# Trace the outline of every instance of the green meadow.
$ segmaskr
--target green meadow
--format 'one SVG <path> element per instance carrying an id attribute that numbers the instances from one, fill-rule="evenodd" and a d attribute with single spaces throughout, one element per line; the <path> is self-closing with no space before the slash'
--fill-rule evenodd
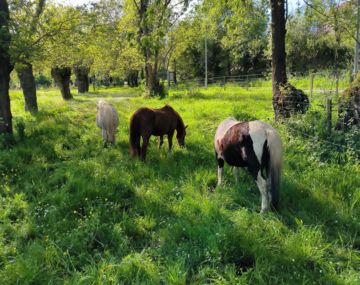
<path id="1" fill-rule="evenodd" d="M 101 89 L 94 93 L 75 95 L 73 100 L 64 102 L 57 90 L 42 90 L 38 92 L 39 113 L 35 115 L 25 114 L 21 91 L 12 91 L 11 95 L 16 143 L 13 147 L 0 150 L 0 284 L 360 284 L 360 278 L 360 133 L 355 128 L 344 135 L 335 130 L 329 135 L 326 130 L 326 114 L 323 106 L 326 97 L 319 88 L 308 113 L 275 124 L 271 102 L 271 88 L 257 88 L 271 85 L 254 82 L 251 86 L 241 88 L 233 84 L 213 86 L 206 89 L 190 86 L 171 90 L 165 99 L 144 98 L 142 90 L 126 88 Z M 213 138 L 217 125 L 229 115 L 241 120 L 259 119 L 271 124 L 279 130 L 284 144 L 284 161 L 279 211 L 260 215 L 260 193 L 246 169 L 242 169 L 240 183 L 236 184 L 230 167 L 225 166 L 225 184 L 216 189 L 217 169 L 213 148 Z M 162 149 L 157 150 L 157 139 L 152 137 L 146 163 L 131 159 L 129 152 L 129 120 L 133 112 L 140 107 L 163 107 L 167 102 L 179 112 L 188 128 L 185 149 L 181 149 L 176 142 L 172 152 L 168 152 L 166 138 Z M 104 149 L 100 130 L 95 126 L 96 100 L 105 98 L 117 108 L 120 119 L 116 145 Z M 332 115 L 336 121 L 336 108 Z"/>

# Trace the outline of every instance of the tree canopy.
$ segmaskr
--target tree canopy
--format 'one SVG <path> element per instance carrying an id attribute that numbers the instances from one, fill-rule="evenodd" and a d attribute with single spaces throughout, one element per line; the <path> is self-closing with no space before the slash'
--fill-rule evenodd
<path id="1" fill-rule="evenodd" d="M 104 0 L 76 7 L 56 4 L 49 2 L 44 6 L 45 1 L 20 1 L 26 5 L 19 8 L 20 2 L 15 0 L 10 2 L 10 11 L 12 15 L 13 38 L 11 52 L 14 61 L 21 62 L 24 57 L 32 61 L 37 70 L 49 70 L 53 66 L 85 66 L 90 68 L 90 73 L 99 77 L 116 77 L 126 80 L 133 74 L 139 79 L 144 78 L 146 85 L 158 84 L 163 78 L 163 69 L 176 70 L 178 78 L 194 78 L 204 76 L 204 44 L 206 36 L 208 43 L 209 76 L 216 76 L 246 74 L 267 74 L 270 69 L 270 18 L 268 1 L 259 0 L 249 1 L 222 0 L 186 1 Z M 355 28 L 355 1 L 349 1 L 336 4 L 332 1 L 322 0 L 309 0 L 298 6 L 296 10 L 288 16 L 286 23 L 287 33 L 286 42 L 288 69 L 292 72 L 307 72 L 316 70 L 335 69 L 335 60 L 340 68 L 349 68 L 353 51 Z"/>

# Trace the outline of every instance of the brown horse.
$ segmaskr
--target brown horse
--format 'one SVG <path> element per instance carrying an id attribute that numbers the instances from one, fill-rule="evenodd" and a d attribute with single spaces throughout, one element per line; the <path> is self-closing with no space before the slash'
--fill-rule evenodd
<path id="1" fill-rule="evenodd" d="M 140 156 L 141 160 L 145 160 L 149 140 L 151 135 L 160 136 L 159 147 L 163 144 L 163 135 L 168 135 L 169 151 L 172 149 L 172 140 L 175 130 L 177 131 L 177 139 L 180 146 L 184 148 L 185 144 L 186 128 L 180 115 L 169 105 L 166 105 L 162 108 L 158 109 L 140 108 L 132 115 L 130 122 L 130 146 L 133 157 Z M 140 145 L 140 136 L 143 140 L 142 148 Z"/>

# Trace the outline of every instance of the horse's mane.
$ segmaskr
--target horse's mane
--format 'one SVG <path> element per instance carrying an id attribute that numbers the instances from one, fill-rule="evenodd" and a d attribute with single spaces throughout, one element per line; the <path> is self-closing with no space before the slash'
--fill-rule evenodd
<path id="1" fill-rule="evenodd" d="M 161 109 L 169 109 L 175 112 L 176 112 L 171 105 L 167 104 Z"/>
<path id="2" fill-rule="evenodd" d="M 185 128 L 185 125 L 181 117 L 178 113 L 176 113 L 178 117 L 179 124 L 184 128 Z"/>
<path id="3" fill-rule="evenodd" d="M 178 120 L 178 123 L 176 127 L 177 131 L 183 131 L 185 129 L 185 125 L 180 115 L 179 114 L 171 105 L 167 104 L 165 106 L 160 109 L 164 109 L 162 110 L 166 109 L 169 110 L 175 115 Z"/>
<path id="4" fill-rule="evenodd" d="M 178 123 L 176 128 L 178 133 L 180 130 L 181 132 L 185 131 L 185 125 L 180 115 L 175 111 L 174 111 L 178 119 Z"/>

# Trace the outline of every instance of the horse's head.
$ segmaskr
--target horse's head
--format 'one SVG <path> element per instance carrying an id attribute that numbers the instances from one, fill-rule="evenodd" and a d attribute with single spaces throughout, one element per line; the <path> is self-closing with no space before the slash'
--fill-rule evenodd
<path id="1" fill-rule="evenodd" d="M 100 109 L 108 103 L 104 100 L 100 99 L 97 103 L 96 105 L 97 109 Z"/>
<path id="2" fill-rule="evenodd" d="M 185 143 L 186 129 L 189 126 L 186 126 L 177 130 L 177 139 L 180 146 L 181 147 L 185 147 Z"/>

